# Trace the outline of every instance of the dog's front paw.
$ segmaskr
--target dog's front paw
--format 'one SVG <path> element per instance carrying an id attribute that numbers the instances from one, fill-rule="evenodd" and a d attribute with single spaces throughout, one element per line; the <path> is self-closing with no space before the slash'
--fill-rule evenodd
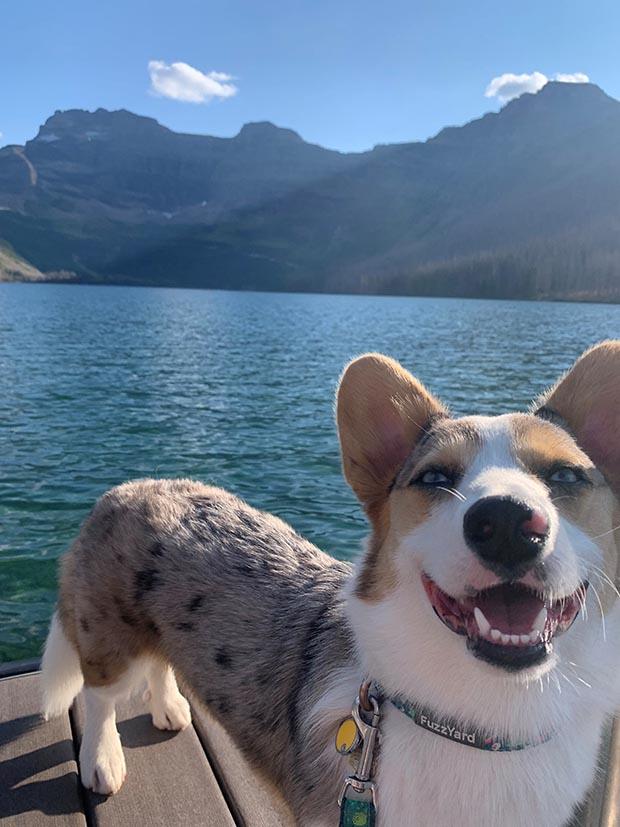
<path id="1" fill-rule="evenodd" d="M 110 795 L 116 793 L 121 788 L 126 776 L 126 764 L 120 740 L 118 736 L 102 739 L 93 749 L 83 746 L 80 752 L 80 776 L 83 785 L 94 792 L 104 795 Z"/>
<path id="2" fill-rule="evenodd" d="M 154 693 L 150 692 L 145 693 L 145 699 L 148 703 L 154 726 L 160 730 L 179 731 L 188 727 L 191 723 L 191 710 L 188 702 L 177 689 L 174 693 L 170 692 L 162 697 L 156 697 Z"/>

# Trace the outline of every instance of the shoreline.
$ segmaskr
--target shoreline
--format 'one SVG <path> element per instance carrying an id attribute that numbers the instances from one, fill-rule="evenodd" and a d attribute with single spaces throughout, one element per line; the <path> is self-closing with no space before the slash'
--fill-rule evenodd
<path id="1" fill-rule="evenodd" d="M 476 295 L 413 293 L 409 294 L 382 292 L 336 292 L 316 290 L 286 290 L 246 288 L 212 287 L 189 286 L 170 284 L 160 284 L 122 280 L 97 281 L 75 280 L 66 277 L 54 279 L 44 277 L 35 279 L 20 279 L 0 280 L 0 287 L 7 285 L 52 285 L 88 287 L 141 288 L 164 290 L 176 290 L 201 292 L 255 294 L 294 295 L 373 298 L 477 301 L 502 302 L 529 302 L 539 304 L 575 304 L 613 306 L 620 306 L 620 296 L 607 299 L 596 297 L 565 297 L 543 296 L 526 297 L 522 296 L 490 296 Z"/>

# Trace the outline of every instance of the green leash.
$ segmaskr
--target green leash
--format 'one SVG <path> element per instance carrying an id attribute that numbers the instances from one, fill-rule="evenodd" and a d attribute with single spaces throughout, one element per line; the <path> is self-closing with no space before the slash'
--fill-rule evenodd
<path id="1" fill-rule="evenodd" d="M 342 801 L 340 814 L 339 827 L 376 827 L 376 807 L 372 801 L 358 800 L 348 797 Z"/>

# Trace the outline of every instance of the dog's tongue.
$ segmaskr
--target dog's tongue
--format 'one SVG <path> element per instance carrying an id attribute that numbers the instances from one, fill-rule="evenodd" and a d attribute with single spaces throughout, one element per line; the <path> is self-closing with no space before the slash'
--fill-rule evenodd
<path id="1" fill-rule="evenodd" d="M 544 604 L 542 600 L 524 587 L 513 585 L 505 584 L 487 590 L 478 594 L 474 599 L 474 603 L 483 612 L 492 629 L 497 629 L 506 634 L 526 634 L 530 632 L 534 622 Z"/>

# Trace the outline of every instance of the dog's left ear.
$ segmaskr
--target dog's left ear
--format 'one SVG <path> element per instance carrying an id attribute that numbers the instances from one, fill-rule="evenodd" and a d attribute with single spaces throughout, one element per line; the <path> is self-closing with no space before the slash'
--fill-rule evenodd
<path id="1" fill-rule="evenodd" d="M 415 377 L 394 360 L 380 354 L 370 353 L 353 360 L 344 370 L 337 393 L 336 408 L 344 475 L 363 505 L 375 527 L 395 476 L 432 418 L 446 411 Z"/>
<path id="2" fill-rule="evenodd" d="M 603 474 L 616 496 L 620 501 L 620 340 L 609 340 L 596 345 L 584 353 L 567 373 L 536 404 L 536 414 L 552 417 L 554 413 L 559 415 L 567 424 L 579 445 Z"/>

